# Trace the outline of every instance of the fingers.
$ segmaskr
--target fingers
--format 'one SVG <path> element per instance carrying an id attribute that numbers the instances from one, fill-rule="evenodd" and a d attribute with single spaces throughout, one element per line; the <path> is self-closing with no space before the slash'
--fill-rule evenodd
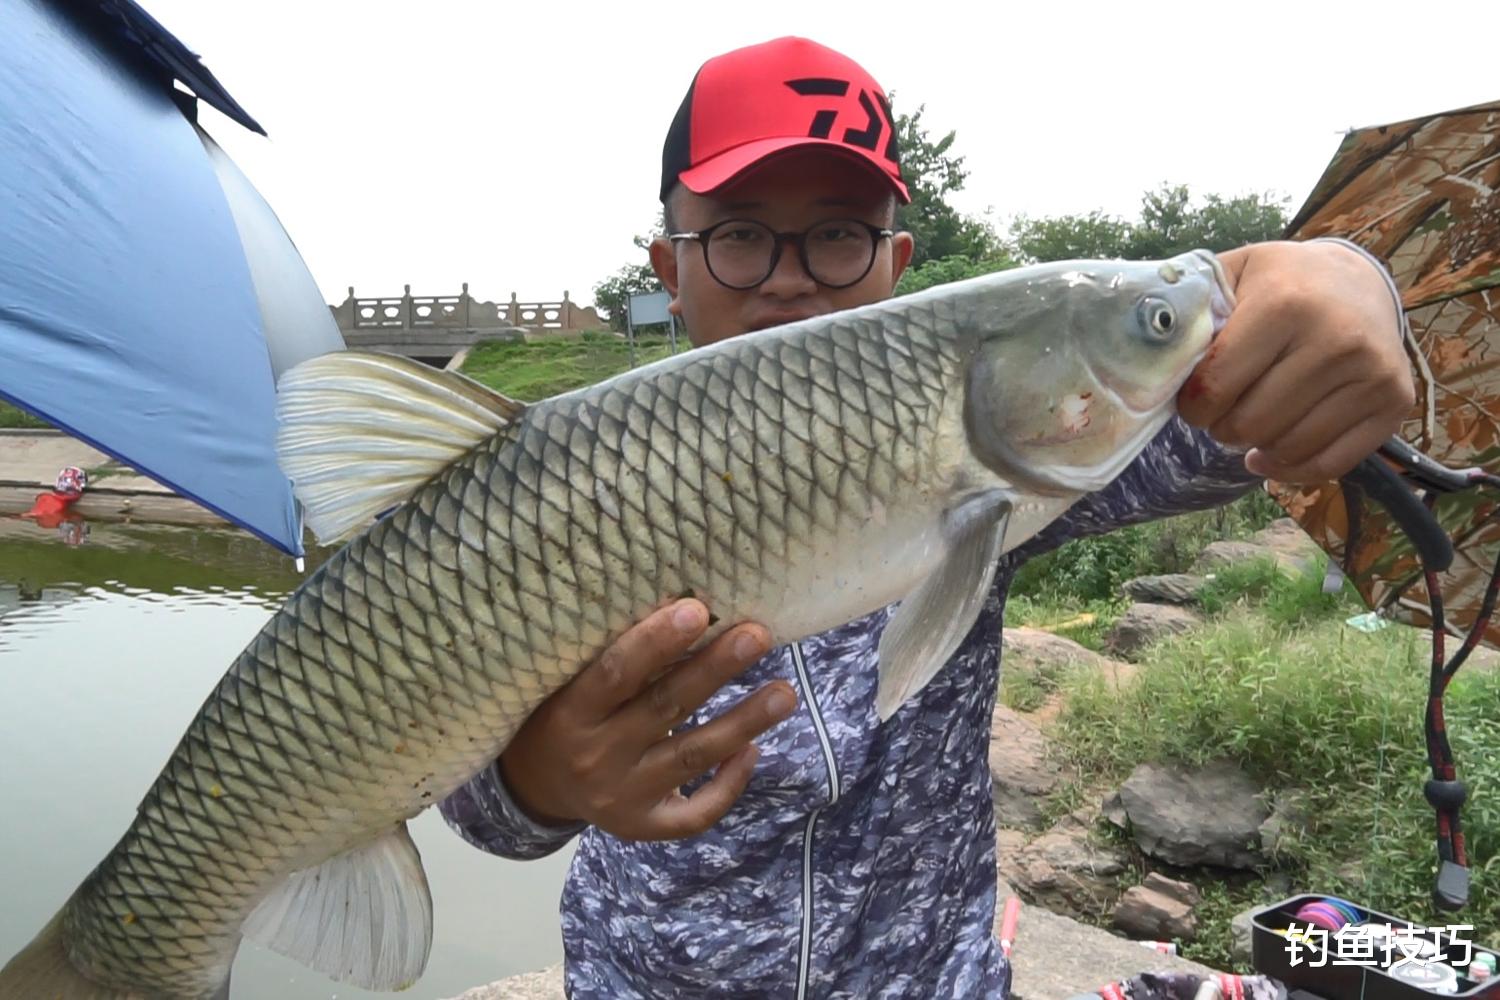
<path id="1" fill-rule="evenodd" d="M 1246 466 L 1253 474 L 1287 484 L 1319 484 L 1339 478 L 1379 447 L 1392 433 L 1390 421 L 1383 416 L 1378 415 L 1366 419 L 1307 460 L 1284 465 L 1276 463 L 1259 450 L 1253 450 L 1246 455 Z"/>
<path id="2" fill-rule="evenodd" d="M 1179 415 L 1226 445 L 1247 447 L 1246 466 L 1254 473 L 1288 483 L 1323 482 L 1343 475 L 1396 430 L 1414 402 L 1409 365 L 1386 283 L 1364 256 L 1345 247 L 1284 242 L 1259 244 L 1220 257 L 1227 268 L 1237 268 L 1235 286 L 1239 302 L 1210 351 L 1178 395 Z"/>
<path id="3" fill-rule="evenodd" d="M 1287 348 L 1291 333 L 1299 322 L 1299 297 L 1291 296 L 1258 298 L 1248 294 L 1239 303 L 1179 394 L 1178 412 L 1189 425 L 1208 428 L 1233 409 L 1247 391 L 1271 367 Z M 1247 278 L 1253 287 L 1254 281 L 1245 258 L 1227 254 L 1219 256 L 1227 269 L 1232 271 L 1237 292 Z"/>
<path id="4" fill-rule="evenodd" d="M 571 708 L 587 720 L 602 720 L 634 698 L 670 664 L 685 655 L 708 626 L 708 611 L 698 600 L 686 599 L 671 604 L 652 613 L 623 634 L 571 683 L 568 689 Z"/>
<path id="5" fill-rule="evenodd" d="M 1291 352 L 1277 365 L 1244 390 L 1236 404 L 1207 427 L 1211 436 L 1221 443 L 1232 446 L 1278 442 L 1304 424 L 1313 411 L 1328 399 L 1358 389 L 1354 382 L 1358 373 L 1340 365 L 1332 364 L 1316 350 L 1303 349 Z"/>
<path id="6" fill-rule="evenodd" d="M 1379 411 L 1368 399 L 1368 387 L 1358 384 L 1347 384 L 1334 391 L 1321 393 L 1310 403 L 1287 408 L 1297 410 L 1296 419 L 1289 423 L 1268 429 L 1250 439 L 1241 439 L 1233 443 L 1253 444 L 1266 460 L 1279 467 L 1288 468 L 1307 461 Z"/>
<path id="7" fill-rule="evenodd" d="M 661 741 L 650 747 L 641 759 L 640 771 L 664 789 L 673 789 L 699 776 L 712 767 L 737 753 L 758 736 L 790 715 L 796 704 L 796 694 L 785 681 L 776 681 L 764 687 L 709 723 Z"/>
<path id="8" fill-rule="evenodd" d="M 713 777 L 689 797 L 673 794 L 654 808 L 648 818 L 655 839 L 664 838 L 672 839 L 698 835 L 706 831 L 723 818 L 749 785 L 759 750 L 752 744 L 744 747 L 722 763 Z"/>
<path id="9" fill-rule="evenodd" d="M 671 728 L 681 723 L 730 680 L 762 657 L 770 647 L 770 636 L 764 627 L 752 623 L 736 627 L 720 636 L 702 650 L 655 682 L 619 711 L 620 722 L 642 737 L 642 746 L 659 739 Z"/>

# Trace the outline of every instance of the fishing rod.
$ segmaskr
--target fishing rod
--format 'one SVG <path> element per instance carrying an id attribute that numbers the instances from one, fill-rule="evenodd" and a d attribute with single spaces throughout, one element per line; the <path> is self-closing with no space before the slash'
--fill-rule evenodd
<path id="1" fill-rule="evenodd" d="M 1453 543 L 1433 513 L 1438 496 L 1479 488 L 1500 488 L 1500 478 L 1479 468 L 1450 469 L 1414 448 L 1399 437 L 1392 437 L 1341 480 L 1349 523 L 1343 570 L 1350 577 L 1359 533 L 1359 500 L 1362 495 L 1383 507 L 1411 541 L 1418 557 L 1428 595 L 1431 638 L 1431 664 L 1424 727 L 1431 778 L 1424 784 L 1424 795 L 1436 814 L 1436 844 L 1439 866 L 1433 885 L 1433 901 L 1440 910 L 1461 910 L 1468 902 L 1470 877 L 1460 815 L 1468 790 L 1457 774 L 1453 753 L 1447 737 L 1443 697 L 1450 681 L 1478 644 L 1493 613 L 1500 588 L 1500 558 L 1492 571 L 1479 612 L 1452 658 L 1445 660 L 1446 626 L 1439 575 L 1451 567 L 1455 554 Z"/>

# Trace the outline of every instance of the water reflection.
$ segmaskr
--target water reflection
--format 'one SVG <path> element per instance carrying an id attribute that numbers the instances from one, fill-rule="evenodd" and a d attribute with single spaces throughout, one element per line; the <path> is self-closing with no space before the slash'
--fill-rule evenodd
<path id="1" fill-rule="evenodd" d="M 224 670 L 301 579 L 286 557 L 240 533 L 95 524 L 88 545 L 76 547 L 0 529 L 0 802 L 0 963 L 22 946 L 117 840 L 178 738 Z M 436 925 L 432 958 L 423 980 L 403 997 L 449 998 L 476 984 L 561 960 L 556 906 L 567 854 L 526 864 L 500 861 L 477 852 L 448 831 L 433 809 L 411 825 L 432 885 Z M 332 983 L 287 960 L 247 944 L 235 967 L 233 997 L 314 1000 L 378 996 Z"/>

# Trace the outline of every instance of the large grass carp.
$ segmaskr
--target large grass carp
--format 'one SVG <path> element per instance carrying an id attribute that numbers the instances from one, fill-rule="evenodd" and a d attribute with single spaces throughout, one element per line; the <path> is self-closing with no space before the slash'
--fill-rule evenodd
<path id="1" fill-rule="evenodd" d="M 1232 308 L 1233 294 L 1213 255 L 1197 252 L 1158 262 L 1065 262 L 1016 269 L 716 343 L 529 406 L 508 400 L 469 380 L 396 357 L 345 352 L 311 360 L 285 374 L 280 387 L 281 460 L 320 540 L 352 539 L 305 581 L 241 654 L 204 703 L 121 839 L 31 943 L 0 972 L 2 1000 L 226 998 L 235 950 L 248 937 L 337 979 L 380 991 L 404 987 L 422 974 L 432 934 L 431 899 L 405 822 L 493 763 L 524 718 L 631 625 L 667 600 L 690 591 L 718 616 L 709 638 L 743 619 L 764 622 L 776 643 L 788 643 L 902 601 L 880 644 L 880 686 L 869 724 L 888 718 L 944 665 L 977 616 L 1000 556 L 1120 473 L 1173 414 L 1175 395 Z"/>

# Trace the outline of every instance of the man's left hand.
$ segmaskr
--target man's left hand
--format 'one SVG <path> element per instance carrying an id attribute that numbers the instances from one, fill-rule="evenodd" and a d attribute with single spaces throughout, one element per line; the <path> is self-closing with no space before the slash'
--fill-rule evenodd
<path id="1" fill-rule="evenodd" d="M 1224 445 L 1250 448 L 1244 462 L 1251 473 L 1281 482 L 1310 484 L 1339 479 L 1395 432 L 1414 404 L 1415 391 L 1394 302 L 1386 283 L 1371 262 L 1349 248 L 1331 243 L 1272 242 L 1253 245 L 1218 255 L 1235 289 L 1237 306 L 1209 352 L 1179 394 L 1179 413 L 1191 425 L 1205 429 Z"/>

